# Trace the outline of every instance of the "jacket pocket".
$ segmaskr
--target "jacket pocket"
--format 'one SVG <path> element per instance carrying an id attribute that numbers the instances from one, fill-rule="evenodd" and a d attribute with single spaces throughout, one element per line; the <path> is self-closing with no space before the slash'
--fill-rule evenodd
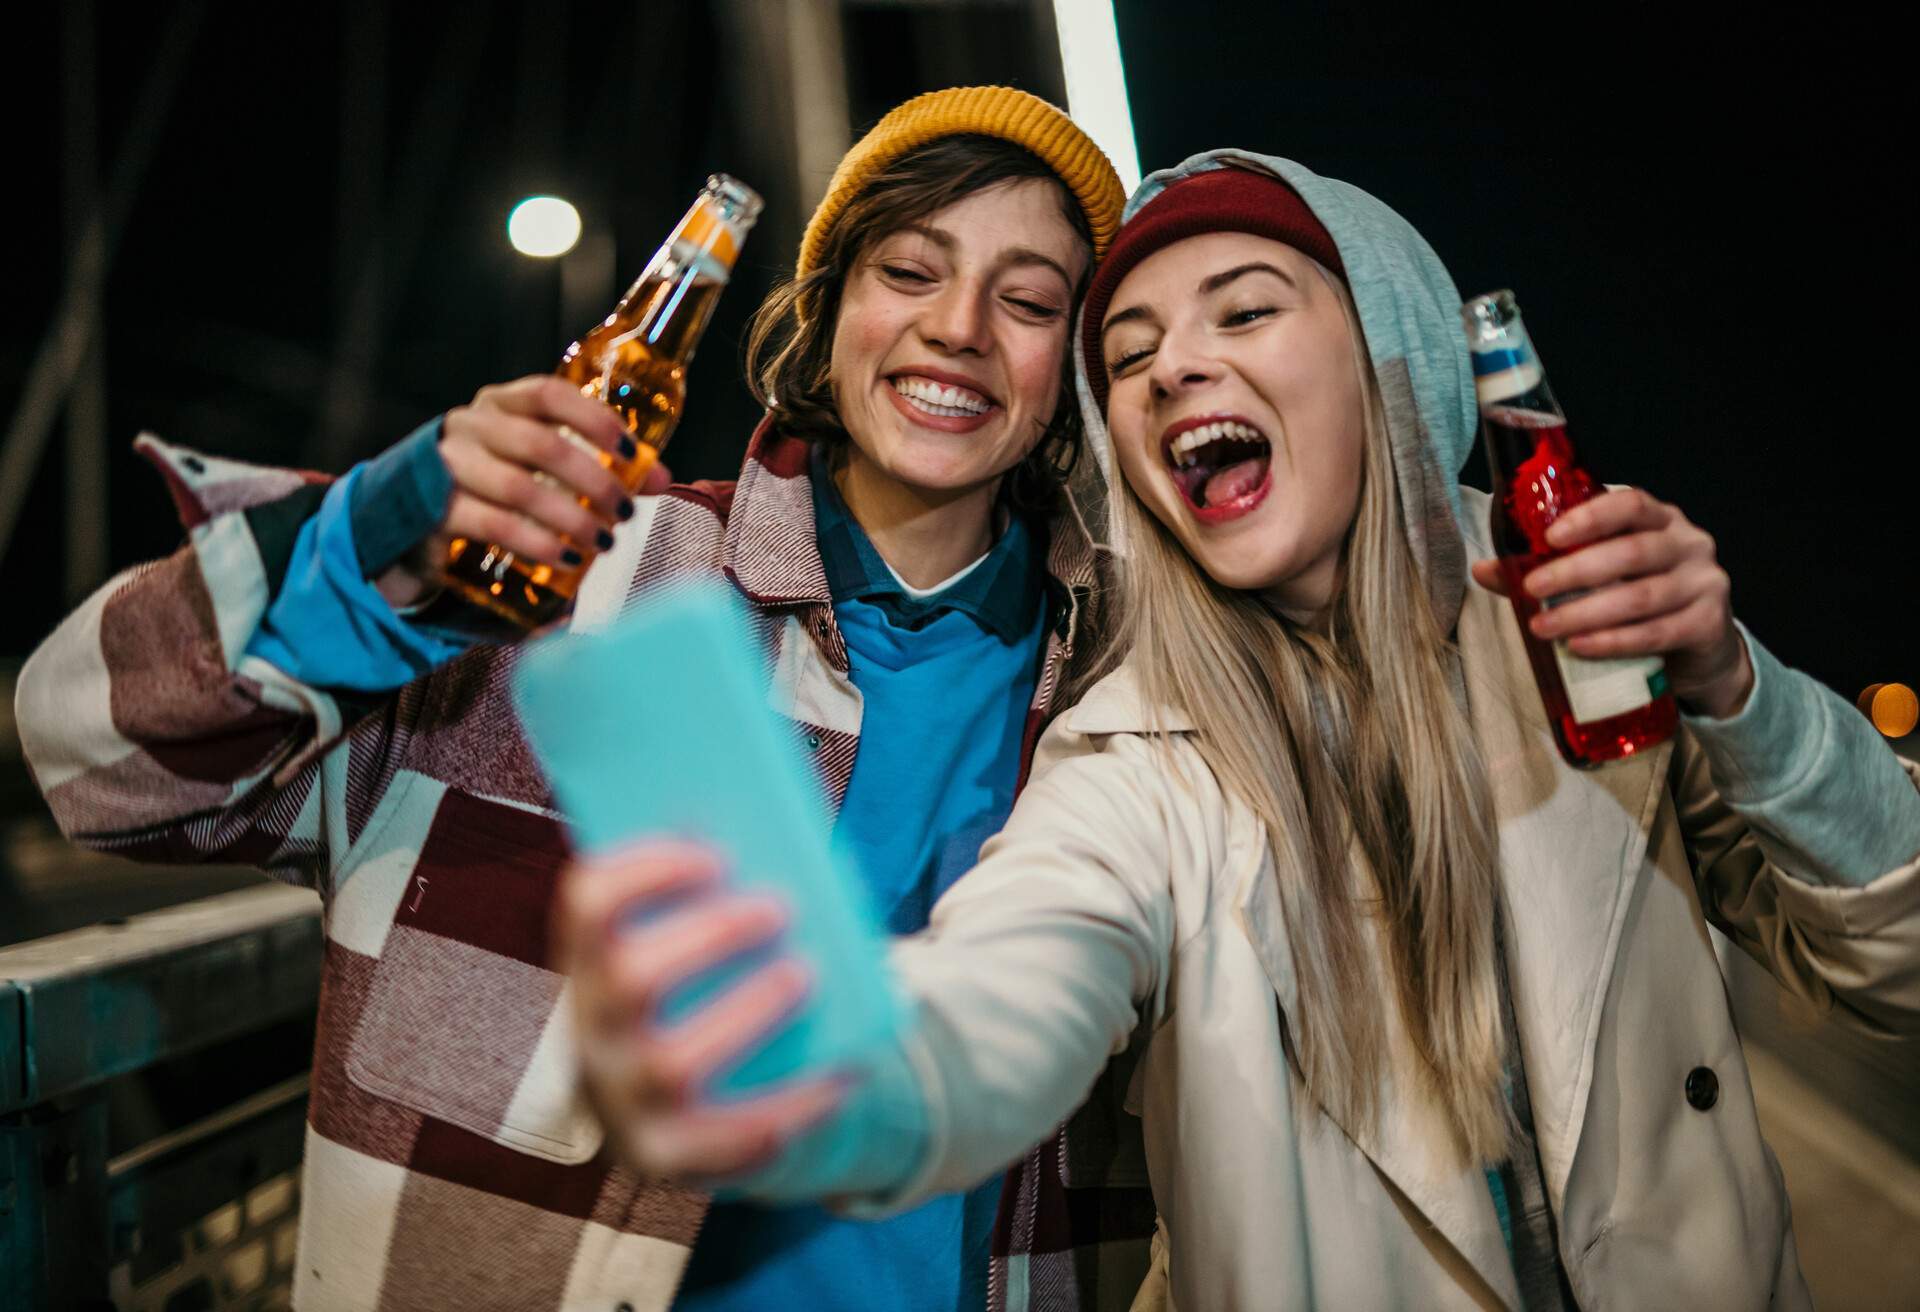
<path id="1" fill-rule="evenodd" d="M 364 1011 L 345 1055 L 347 1077 L 364 1091 L 537 1157 L 567 1165 L 586 1161 L 599 1150 L 604 1133 L 579 1090 L 570 998 L 564 978 L 546 966 L 547 919 L 554 883 L 568 853 L 558 824 L 550 818 L 449 790 L 442 800 L 382 944 Z"/>

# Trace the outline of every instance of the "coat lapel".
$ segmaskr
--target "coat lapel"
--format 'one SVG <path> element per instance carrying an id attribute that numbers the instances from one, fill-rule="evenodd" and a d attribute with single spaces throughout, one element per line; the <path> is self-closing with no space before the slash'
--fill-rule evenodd
<path id="1" fill-rule="evenodd" d="M 1648 839 L 1667 773 L 1671 742 L 1638 759 L 1587 772 L 1566 765 L 1552 738 L 1510 603 L 1474 588 L 1463 606 L 1458 632 L 1473 726 L 1488 768 L 1499 829 L 1501 879 L 1507 919 L 1504 938 L 1509 977 L 1545 1183 L 1556 1213 L 1560 1208 L 1587 1107 L 1602 1016 L 1629 906 L 1643 871 Z M 1467 494 L 1468 550 L 1475 559 L 1487 556 L 1484 494 Z"/>
<path id="2" fill-rule="evenodd" d="M 1480 1275 L 1493 1295 L 1510 1307 L 1519 1307 L 1518 1290 L 1484 1174 L 1457 1147 L 1453 1132 L 1428 1099 L 1399 1095 L 1388 1072 L 1382 1079 L 1379 1124 L 1371 1129 L 1330 1117 L 1365 1155 L 1407 1207 L 1435 1229 Z M 1232 895 L 1235 918 L 1275 992 L 1282 1020 L 1298 1015 L 1299 1000 L 1296 964 L 1278 892 L 1282 880 L 1300 877 L 1292 868 L 1280 868 L 1257 818 L 1245 805 L 1227 798 L 1228 840 L 1220 878 L 1238 881 Z M 1168 707 L 1150 713 L 1125 663 L 1093 688 L 1067 716 L 1067 727 L 1079 733 L 1187 733 L 1194 727 L 1186 717 Z M 1411 1052 L 1396 1010 L 1388 1007 L 1389 1021 L 1403 1056 Z M 1375 953 L 1377 993 L 1388 997 L 1382 954 Z"/>
<path id="3" fill-rule="evenodd" d="M 1494 1295 L 1511 1308 L 1519 1308 L 1519 1292 L 1483 1170 L 1467 1159 L 1448 1120 L 1431 1098 L 1398 1088 L 1391 1068 L 1382 1071 L 1376 1125 L 1358 1125 L 1330 1112 L 1330 1117 L 1371 1162 L 1408 1207 L 1433 1228 L 1477 1271 Z M 1298 988 L 1295 963 L 1278 892 L 1280 880 L 1300 877 L 1296 871 L 1278 867 L 1262 833 L 1241 834 L 1240 827 L 1259 829 L 1249 812 L 1237 805 L 1232 808 L 1235 836 L 1230 851 L 1251 853 L 1250 870 L 1239 893 L 1237 917 L 1277 996 L 1284 1016 L 1298 1015 Z M 1397 1010 L 1389 1005 L 1384 1009 L 1396 1058 L 1389 1066 L 1405 1069 L 1416 1059 Z M 1384 945 L 1377 940 L 1371 957 L 1376 973 L 1372 988 L 1383 999 L 1391 996 Z"/>
<path id="4" fill-rule="evenodd" d="M 1585 1117 L 1600 1026 L 1628 909 L 1642 874 L 1649 837 L 1667 774 L 1671 743 L 1640 759 L 1585 773 L 1564 763 L 1553 740 L 1509 603 L 1473 587 L 1464 602 L 1458 632 L 1472 725 L 1486 761 L 1499 829 L 1500 873 L 1507 920 L 1504 947 L 1543 1171 L 1553 1207 L 1559 1210 Z M 1467 1259 L 1506 1303 L 1518 1307 L 1518 1289 L 1482 1171 L 1454 1149 L 1452 1131 L 1424 1099 L 1396 1090 L 1389 1075 L 1382 1088 L 1380 1124 L 1375 1128 L 1341 1125 L 1387 1180 Z M 1276 869 L 1263 834 L 1237 841 L 1234 850 L 1254 852 L 1238 900 L 1238 918 L 1286 1014 L 1298 1014 L 1298 976 L 1278 897 L 1279 882 L 1292 872 Z M 1464 489 L 1469 556 L 1486 557 L 1486 497 Z M 1235 805 L 1235 823 L 1258 829 L 1250 814 Z M 1406 1041 L 1395 1014 L 1396 1042 Z"/>

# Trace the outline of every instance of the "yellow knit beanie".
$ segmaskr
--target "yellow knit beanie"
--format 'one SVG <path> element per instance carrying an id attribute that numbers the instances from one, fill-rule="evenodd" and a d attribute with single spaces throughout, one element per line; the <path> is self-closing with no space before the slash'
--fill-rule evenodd
<path id="1" fill-rule="evenodd" d="M 992 136 L 1024 147 L 1050 167 L 1082 208 L 1092 234 L 1094 258 L 1103 255 L 1118 229 L 1125 189 L 1105 155 L 1064 113 L 1044 100 L 1011 87 L 989 86 L 951 88 L 919 95 L 890 111 L 842 158 L 803 235 L 796 273 L 802 278 L 815 268 L 829 232 L 848 203 L 878 172 L 903 155 L 941 137 L 966 134 Z"/>

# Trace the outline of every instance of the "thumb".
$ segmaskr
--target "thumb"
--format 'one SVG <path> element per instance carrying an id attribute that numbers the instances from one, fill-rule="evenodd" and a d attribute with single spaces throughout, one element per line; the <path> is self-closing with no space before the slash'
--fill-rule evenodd
<path id="1" fill-rule="evenodd" d="M 656 462 L 649 470 L 639 491 L 643 495 L 658 495 L 664 493 L 674 481 L 671 472 L 664 463 Z"/>
<path id="2" fill-rule="evenodd" d="M 1472 562 L 1470 567 L 1472 576 L 1475 582 L 1484 589 L 1504 597 L 1510 595 L 1507 583 L 1498 561 L 1493 559 L 1485 559 Z"/>

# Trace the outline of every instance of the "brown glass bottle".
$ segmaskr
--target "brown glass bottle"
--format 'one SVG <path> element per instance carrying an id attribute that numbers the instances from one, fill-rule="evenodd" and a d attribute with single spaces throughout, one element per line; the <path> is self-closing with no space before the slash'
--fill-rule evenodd
<path id="1" fill-rule="evenodd" d="M 762 204 L 756 193 L 728 176 L 715 174 L 613 312 L 565 351 L 557 371 L 588 396 L 605 401 L 620 413 L 636 445 L 636 455 L 624 460 L 596 446 L 592 454 L 617 475 L 629 492 L 637 491 L 669 440 L 685 406 L 685 371 Z M 451 543 L 442 571 L 446 593 L 434 607 L 433 624 L 496 639 L 519 637 L 558 618 L 570 604 L 591 560 L 573 568 L 521 561 L 500 545 L 459 537 Z"/>

